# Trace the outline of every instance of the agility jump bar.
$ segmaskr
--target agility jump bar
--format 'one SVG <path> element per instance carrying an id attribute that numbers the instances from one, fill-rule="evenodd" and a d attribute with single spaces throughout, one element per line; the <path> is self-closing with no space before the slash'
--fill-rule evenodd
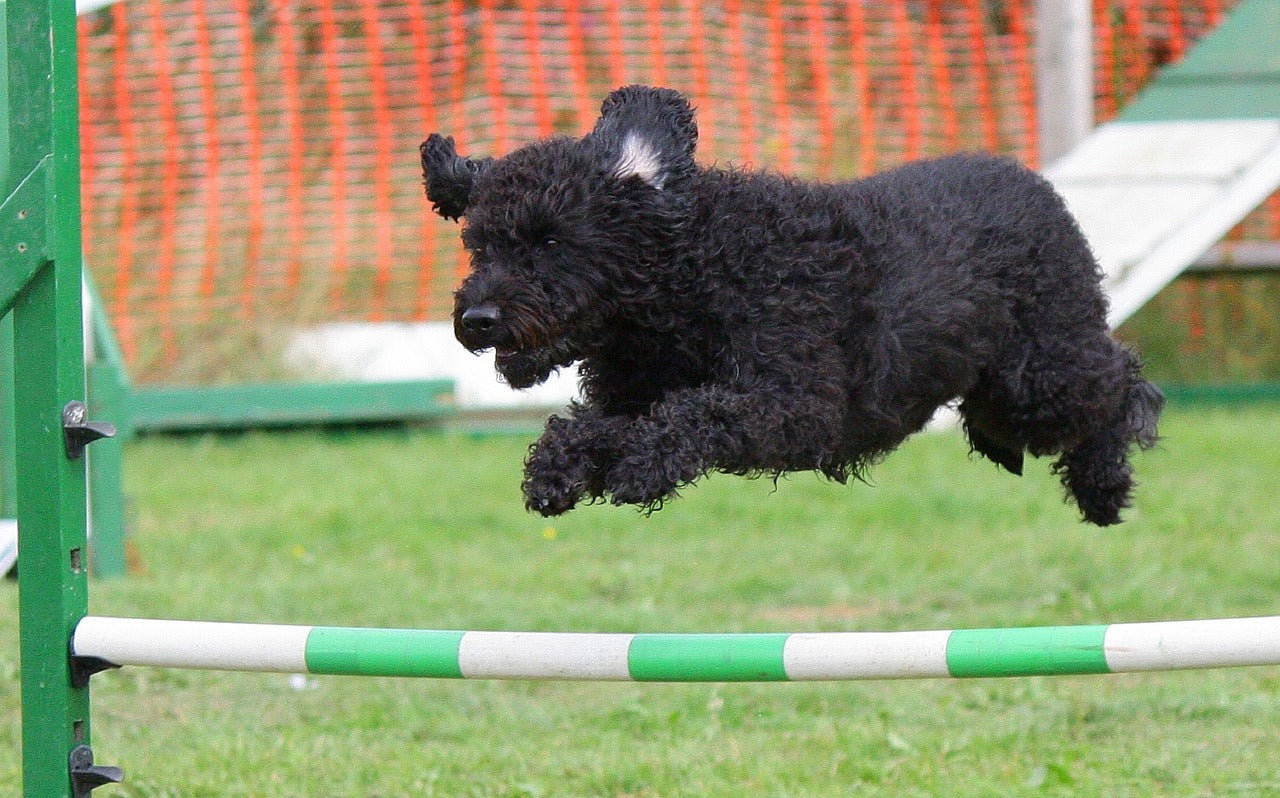
<path id="1" fill-rule="evenodd" d="M 80 621 L 72 637 L 72 655 L 96 658 L 110 664 L 213 670 L 440 678 L 672 682 L 800 681 L 1092 674 L 1280 664 L 1280 616 L 1099 625 L 929 631 L 720 634 L 653 634 L 410 630 L 158 620 L 88 616 Z"/>

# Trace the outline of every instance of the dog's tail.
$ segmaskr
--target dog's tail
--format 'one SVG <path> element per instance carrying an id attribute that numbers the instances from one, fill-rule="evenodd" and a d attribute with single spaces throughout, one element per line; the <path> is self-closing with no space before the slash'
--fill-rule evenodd
<path id="1" fill-rule="evenodd" d="M 1119 523 L 1121 510 L 1129 506 L 1133 486 L 1132 469 L 1128 458 L 1131 445 L 1136 444 L 1143 449 L 1151 448 L 1158 441 L 1157 422 L 1165 400 L 1158 388 L 1140 375 L 1140 363 L 1135 355 L 1123 346 L 1116 344 L 1117 357 L 1122 359 L 1124 370 L 1123 390 L 1125 395 L 1123 404 L 1108 422 L 1076 447 L 1064 453 L 1054 466 L 1055 472 L 1060 474 L 1063 484 L 1079 506 L 1086 521 L 1102 526 Z"/>

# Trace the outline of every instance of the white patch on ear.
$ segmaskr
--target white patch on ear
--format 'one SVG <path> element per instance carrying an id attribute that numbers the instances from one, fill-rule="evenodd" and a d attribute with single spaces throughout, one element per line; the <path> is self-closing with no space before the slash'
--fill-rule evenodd
<path id="1" fill-rule="evenodd" d="M 624 139 L 622 150 L 614 170 L 614 175 L 619 178 L 638 176 L 654 188 L 661 189 L 664 181 L 663 167 L 660 155 L 656 148 L 636 132 L 629 132 Z"/>

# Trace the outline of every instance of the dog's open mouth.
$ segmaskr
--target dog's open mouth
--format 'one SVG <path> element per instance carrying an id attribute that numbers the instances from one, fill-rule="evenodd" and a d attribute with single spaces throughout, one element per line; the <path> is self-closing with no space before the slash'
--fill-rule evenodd
<path id="1" fill-rule="evenodd" d="M 498 346 L 494 348 L 496 370 L 511 387 L 519 389 L 527 388 L 544 381 L 557 369 L 569 365 L 577 359 L 566 340 L 562 339 L 547 345 L 518 348 L 507 346 Z"/>
<path id="2" fill-rule="evenodd" d="M 500 371 L 506 367 L 526 362 L 534 362 L 545 359 L 549 353 L 548 347 L 529 347 L 521 348 L 500 346 L 494 348 L 495 364 Z"/>

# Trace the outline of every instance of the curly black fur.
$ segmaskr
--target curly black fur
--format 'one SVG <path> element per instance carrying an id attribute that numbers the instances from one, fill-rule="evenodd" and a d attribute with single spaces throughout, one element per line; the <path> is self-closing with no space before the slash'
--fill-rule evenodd
<path id="1" fill-rule="evenodd" d="M 443 217 L 455 220 L 460 219 L 465 209 L 468 195 L 475 175 L 487 167 L 492 158 L 477 161 L 459 156 L 456 151 L 454 139 L 433 134 L 419 147 L 426 191 L 433 201 L 433 209 Z"/>
<path id="2" fill-rule="evenodd" d="M 1017 475 L 1025 455 L 1061 455 L 1054 466 L 1088 522 L 1115 524 L 1132 488 L 1129 447 L 1153 445 L 1163 397 L 1139 372 L 1137 358 L 1108 335 L 1099 270 L 1077 225 L 1047 181 L 1009 159 L 964 154 L 911 164 L 863 180 L 825 185 L 772 174 L 697 166 L 694 111 L 675 91 L 632 86 L 611 93 L 594 130 L 582 139 L 556 138 L 527 145 L 498 160 L 473 161 L 456 155 L 451 141 L 434 134 L 421 148 L 428 196 L 442 215 L 468 219 L 463 235 L 474 268 L 456 293 L 455 332 L 469 350 L 496 349 L 497 370 L 515 389 L 535 385 L 560 367 L 579 361 L 584 399 L 565 417 L 553 417 L 528 456 L 523 487 L 529 509 L 548 515 L 563 513 L 580 501 L 604 498 L 651 508 L 712 469 L 746 475 L 814 469 L 840 482 L 866 469 L 924 426 L 939 406 L 957 400 L 971 448 Z"/>

